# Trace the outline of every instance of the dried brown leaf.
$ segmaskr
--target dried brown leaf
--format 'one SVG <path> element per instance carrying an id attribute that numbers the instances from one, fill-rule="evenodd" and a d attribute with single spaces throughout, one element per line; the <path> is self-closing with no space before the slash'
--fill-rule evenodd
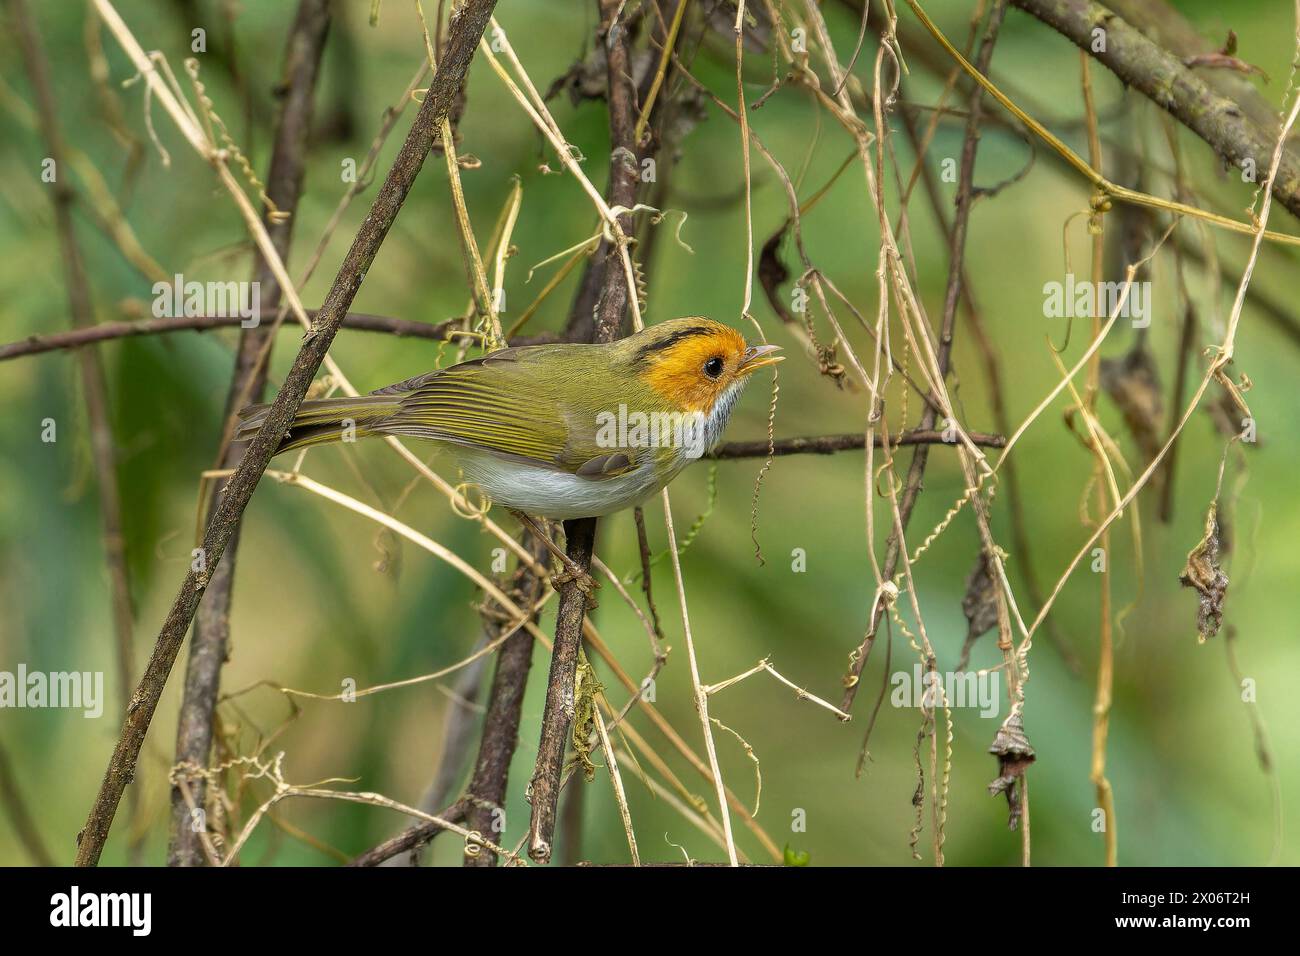
<path id="1" fill-rule="evenodd" d="M 1222 622 L 1222 613 L 1229 579 L 1220 566 L 1221 538 L 1217 512 L 1217 503 L 1211 503 L 1206 517 L 1204 538 L 1189 552 L 1186 565 L 1179 579 L 1184 586 L 1194 588 L 1200 596 L 1197 618 L 1198 639 L 1203 642 L 1217 634 Z"/>
<path id="2" fill-rule="evenodd" d="M 1022 810 L 1018 784 L 1027 769 L 1036 760 L 1036 754 L 1024 731 L 1022 719 L 1018 710 L 1013 710 L 1000 727 L 988 751 L 998 757 L 998 776 L 988 785 L 989 795 L 1005 794 L 1009 808 L 1008 827 L 1012 830 L 1017 829 Z"/>
<path id="3" fill-rule="evenodd" d="M 968 630 L 956 669 L 961 672 L 968 666 L 971 651 L 977 639 L 996 626 L 998 621 L 997 591 L 989 571 L 987 553 L 981 550 L 975 566 L 967 578 L 965 595 L 962 600 L 962 610 L 968 622 Z"/>
<path id="4" fill-rule="evenodd" d="M 1217 52 L 1193 55 L 1183 59 L 1183 65 L 1189 68 L 1202 67 L 1217 69 L 1227 69 L 1247 75 L 1254 74 L 1260 75 L 1266 83 L 1270 81 L 1268 74 L 1261 68 L 1237 57 L 1237 34 L 1229 29 L 1224 46 Z"/>

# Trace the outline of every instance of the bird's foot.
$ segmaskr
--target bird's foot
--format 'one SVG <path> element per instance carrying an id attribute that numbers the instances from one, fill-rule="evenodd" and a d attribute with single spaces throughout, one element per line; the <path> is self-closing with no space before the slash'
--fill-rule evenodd
<path id="1" fill-rule="evenodd" d="M 551 583 L 559 591 L 565 584 L 574 583 L 586 598 L 589 609 L 595 609 L 598 605 L 594 592 L 601 587 L 600 583 L 586 571 L 574 562 L 566 557 L 559 570 L 551 575 Z"/>

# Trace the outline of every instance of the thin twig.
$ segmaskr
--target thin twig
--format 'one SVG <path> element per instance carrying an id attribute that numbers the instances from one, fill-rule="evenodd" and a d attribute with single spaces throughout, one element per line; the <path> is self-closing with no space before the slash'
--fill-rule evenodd
<path id="1" fill-rule="evenodd" d="M 1118 844 L 1113 789 L 1105 771 L 1114 675 L 1111 564 L 1107 561 L 1099 575 L 1099 637 L 1097 681 L 1093 712 L 1093 724 L 1090 774 L 1099 807 L 1103 814 L 1105 862 L 1110 868 L 1118 865 Z M 1094 463 L 1093 481 L 1099 513 L 1105 511 L 1108 485 L 1101 480 L 1103 473 L 1110 470 L 1109 460 L 1093 425 L 1100 386 L 1101 357 L 1098 352 L 1090 363 L 1084 401 L 1080 409 L 1092 436 Z M 1087 124 L 1089 159 L 1094 168 L 1103 169 L 1103 162 L 1091 76 L 1089 53 L 1081 50 L 1079 54 L 1082 90 Z M 1103 222 L 1098 222 L 1092 236 L 1092 281 L 1099 287 L 1104 277 L 1104 241 Z M 1092 319 L 1092 335 L 1094 339 L 1100 335 L 1101 321 L 1095 314 Z M 1108 531 L 1101 539 L 1103 554 L 1110 555 L 1110 539 Z M 1109 488 L 1116 499 L 1114 478 L 1112 473 Z"/>
<path id="2" fill-rule="evenodd" d="M 990 394 L 990 404 L 995 426 L 1004 435 L 1010 431 L 1010 420 L 1003 385 L 1001 363 L 975 299 L 971 278 L 964 266 L 960 286 L 960 291 L 970 329 L 981 357 Z M 1017 566 L 1029 599 L 1035 605 L 1042 603 L 1043 597 L 1033 558 L 1033 551 L 1019 478 L 1019 468 L 1010 460 L 1004 470 L 1012 539 L 1018 559 Z M 925 158 L 925 140 L 919 136 L 911 113 L 905 102 L 899 110 L 904 129 L 916 152 L 916 171 L 924 187 L 924 191 L 945 243 L 951 247 L 952 229 L 946 214 L 947 202 L 941 198 L 933 171 Z M 1076 655 L 1059 632 L 1053 619 L 1047 621 L 1049 639 L 1072 673 L 1081 673 L 1081 666 Z M 954 67 L 954 76 L 960 72 Z M 980 443 L 972 433 L 972 439 Z"/>
<path id="3" fill-rule="evenodd" d="M 202 332 L 220 328 L 238 327 L 247 320 L 237 315 L 200 315 L 107 322 L 59 333 L 36 335 L 0 346 L 0 361 L 60 350 L 79 348 L 88 345 L 125 338 L 186 331 Z M 460 325 L 458 319 L 433 325 L 422 322 L 372 314 L 350 312 L 345 314 L 342 327 L 346 329 L 445 342 Z M 305 310 L 308 317 L 314 319 L 320 310 Z"/>
<path id="4" fill-rule="evenodd" d="M 973 202 L 972 189 L 980 119 L 980 89 L 976 86 L 968 106 L 968 121 L 960 160 L 956 210 L 949 243 L 950 265 L 939 338 L 937 364 L 941 378 L 947 375 L 953 340 L 958 297 L 960 291 L 967 226 Z M 871 623 L 866 635 L 854 653 L 840 708 L 847 712 L 851 709 L 885 609 L 885 602 L 879 599 L 874 605 Z M 920 493 L 928 461 L 929 445 L 922 443 L 915 449 L 898 505 L 900 529 L 906 529 Z M 995 4 L 977 59 L 977 70 L 987 71 L 1006 3 Z M 906 547 L 900 532 L 889 537 L 882 574 L 886 581 L 893 580 Z M 933 404 L 927 404 L 918 427 L 922 431 L 933 430 L 938 416 Z"/>
<path id="5" fill-rule="evenodd" d="M 468 829 L 481 832 L 504 832 L 504 816 L 509 768 L 516 749 L 525 693 L 532 660 L 534 639 L 530 633 L 522 630 L 507 639 L 497 657 L 478 754 L 466 795 L 468 803 L 466 818 Z M 514 589 L 530 607 L 548 585 L 525 565 L 520 564 L 515 574 Z M 496 861 L 495 853 L 482 851 L 465 855 L 465 866 L 493 866 Z M 547 550 L 543 544 L 534 539 L 529 542 L 535 560 L 544 561 Z"/>
<path id="6" fill-rule="evenodd" d="M 770 454 L 777 457 L 800 454 L 830 454 L 841 451 L 864 449 L 867 439 L 862 432 L 821 436 L 792 437 L 769 442 L 765 440 L 723 442 L 704 457 L 712 459 L 725 460 L 765 457 Z M 890 437 L 890 446 L 956 445 L 954 432 L 924 427 L 919 427 Z M 969 439 L 979 447 L 1002 448 L 1006 439 L 999 435 L 977 432 L 968 432 Z M 870 438 L 876 448 L 882 447 L 883 438 L 877 434 Z"/>
<path id="7" fill-rule="evenodd" d="M 594 720 L 606 761 L 616 801 L 628 843 L 632 864 L 637 867 L 641 865 L 639 852 L 616 755 L 611 744 L 605 721 L 598 707 L 593 710 Z"/>
<path id="8" fill-rule="evenodd" d="M 442 821 L 453 822 L 461 822 L 464 818 L 468 804 L 463 800 L 459 800 L 435 816 L 439 819 L 426 821 L 402 832 L 385 842 L 355 857 L 348 865 L 354 867 L 370 867 L 377 866 L 399 854 L 417 849 L 426 844 L 447 828 Z"/>
<path id="9" fill-rule="evenodd" d="M 808 700 L 832 712 L 843 722 L 851 721 L 851 715 L 844 712 L 815 695 L 809 693 L 780 674 L 771 664 L 769 658 L 764 658 L 755 666 L 740 674 L 721 682 L 703 687 L 706 694 L 711 695 L 741 682 L 749 677 L 761 672 L 765 672 L 794 691 L 798 700 Z"/>
<path id="10" fill-rule="evenodd" d="M 701 681 L 685 595 L 684 584 L 671 511 L 671 504 L 666 488 L 662 494 L 668 543 L 677 588 L 694 695 L 694 704 L 702 726 L 711 775 L 713 780 L 721 814 L 725 844 L 729 862 L 732 867 L 739 866 L 731 821 L 731 816 L 712 733 L 708 703 L 708 695 Z"/>

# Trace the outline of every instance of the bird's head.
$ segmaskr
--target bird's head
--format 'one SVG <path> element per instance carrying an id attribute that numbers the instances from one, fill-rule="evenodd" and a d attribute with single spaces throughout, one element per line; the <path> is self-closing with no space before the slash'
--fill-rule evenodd
<path id="1" fill-rule="evenodd" d="M 750 375 L 758 369 L 782 361 L 778 345 L 748 346 L 740 333 L 728 326 L 702 317 L 688 317 L 671 320 L 652 326 L 617 343 L 625 350 L 632 372 L 656 394 L 657 398 L 675 411 L 702 414 L 711 419 L 728 413 Z"/>

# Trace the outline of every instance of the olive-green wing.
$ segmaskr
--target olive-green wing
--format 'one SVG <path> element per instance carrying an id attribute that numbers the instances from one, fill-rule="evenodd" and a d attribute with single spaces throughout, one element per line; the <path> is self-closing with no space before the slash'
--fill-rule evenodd
<path id="1" fill-rule="evenodd" d="M 399 409 L 374 427 L 378 431 L 445 441 L 595 479 L 617 476 L 637 466 L 629 455 L 598 445 L 594 411 L 586 410 L 574 399 L 574 376 L 600 375 L 603 357 L 597 346 L 549 345 L 503 349 L 480 358 L 398 383 L 373 394 L 401 397 Z"/>

